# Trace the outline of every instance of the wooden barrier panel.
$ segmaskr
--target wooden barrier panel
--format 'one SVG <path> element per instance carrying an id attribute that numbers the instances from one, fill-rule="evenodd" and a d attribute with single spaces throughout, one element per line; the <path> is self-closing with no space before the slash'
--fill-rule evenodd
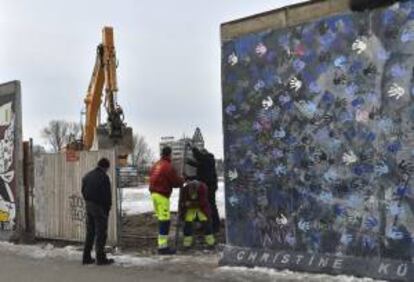
<path id="1" fill-rule="evenodd" d="M 117 244 L 117 202 L 115 165 L 115 154 L 113 150 L 106 150 L 104 151 L 87 151 L 79 152 L 79 161 L 67 161 L 67 157 L 65 153 L 53 154 L 45 154 L 35 159 L 35 185 L 34 194 L 35 208 L 36 236 L 42 238 L 75 241 L 83 241 L 85 234 L 85 220 L 86 214 L 84 201 L 81 194 L 81 185 L 82 177 L 88 172 L 95 167 L 100 158 L 105 157 L 109 159 L 111 163 L 111 167 L 108 174 L 111 179 L 112 188 L 113 206 L 110 214 L 108 232 L 108 244 Z"/>

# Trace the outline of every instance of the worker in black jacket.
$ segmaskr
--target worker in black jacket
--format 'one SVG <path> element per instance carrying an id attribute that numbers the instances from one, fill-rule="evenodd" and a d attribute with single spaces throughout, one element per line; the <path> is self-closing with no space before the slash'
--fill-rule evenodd
<path id="1" fill-rule="evenodd" d="M 190 145 L 192 144 L 187 144 L 192 150 L 193 156 L 195 161 L 190 159 L 186 161 L 190 165 L 196 167 L 196 176 L 197 180 L 204 182 L 208 188 L 208 198 L 211 210 L 211 217 L 213 229 L 213 233 L 218 233 L 220 226 L 220 221 L 216 201 L 216 192 L 218 188 L 217 181 L 217 177 L 215 165 L 215 158 L 213 154 L 209 152 L 205 149 L 199 149 L 196 147 Z"/>
<path id="2" fill-rule="evenodd" d="M 95 263 L 95 260 L 91 257 L 91 253 L 94 241 L 95 241 L 96 264 L 100 265 L 105 265 L 112 264 L 115 260 L 107 258 L 104 249 L 107 240 L 108 218 L 112 203 L 111 186 L 110 180 L 107 172 L 110 166 L 109 159 L 103 158 L 99 160 L 96 168 L 86 174 L 82 180 L 82 193 L 86 206 L 86 235 L 83 256 L 83 264 L 90 264 Z"/>

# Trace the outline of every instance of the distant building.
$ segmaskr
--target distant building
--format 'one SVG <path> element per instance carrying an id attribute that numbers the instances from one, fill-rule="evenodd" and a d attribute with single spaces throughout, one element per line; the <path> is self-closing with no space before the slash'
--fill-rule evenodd
<path id="1" fill-rule="evenodd" d="M 185 152 L 187 158 L 192 158 L 192 152 L 187 150 L 186 152 L 185 150 L 185 144 L 189 143 L 196 147 L 200 149 L 204 148 L 204 139 L 201 132 L 200 128 L 197 127 L 194 133 L 192 138 L 184 137 L 180 139 L 176 140 L 175 137 L 170 136 L 162 137 L 159 145 L 160 153 L 162 148 L 169 145 L 172 149 L 172 161 L 175 168 L 181 175 L 184 168 L 186 175 L 190 176 L 195 175 L 195 169 L 188 165 L 183 165 L 184 155 Z"/>
<path id="2" fill-rule="evenodd" d="M 205 144 L 204 143 L 204 139 L 201 132 L 200 128 L 197 127 L 194 133 L 192 138 L 192 142 L 193 146 L 195 146 L 200 149 L 203 148 L 204 148 Z"/>

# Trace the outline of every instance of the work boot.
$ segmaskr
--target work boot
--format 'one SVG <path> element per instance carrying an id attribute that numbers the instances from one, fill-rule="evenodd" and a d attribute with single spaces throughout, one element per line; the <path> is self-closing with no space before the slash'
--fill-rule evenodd
<path id="1" fill-rule="evenodd" d="M 82 261 L 82 264 L 85 265 L 93 264 L 95 263 L 95 259 L 94 259 L 91 257 L 84 257 Z"/>
<path id="2" fill-rule="evenodd" d="M 158 254 L 161 255 L 172 255 L 176 254 L 176 250 L 172 249 L 168 247 L 164 248 L 158 249 Z"/>
<path id="3" fill-rule="evenodd" d="M 109 265 L 114 263 L 114 259 L 113 259 L 103 258 L 105 259 L 97 260 L 96 264 L 99 265 Z"/>

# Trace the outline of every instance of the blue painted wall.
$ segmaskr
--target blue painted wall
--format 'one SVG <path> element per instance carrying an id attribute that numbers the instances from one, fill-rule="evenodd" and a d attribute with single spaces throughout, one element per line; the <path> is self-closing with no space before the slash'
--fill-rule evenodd
<path id="1" fill-rule="evenodd" d="M 414 56 L 414 0 L 387 8 L 363 13 L 347 13 L 280 30 L 271 30 L 247 35 L 222 43 L 223 87 L 223 114 L 225 138 L 226 196 L 228 243 L 240 246 L 357 256 L 377 256 L 409 261 L 414 254 L 412 241 L 414 236 L 414 193 L 411 172 L 414 153 Z"/>

